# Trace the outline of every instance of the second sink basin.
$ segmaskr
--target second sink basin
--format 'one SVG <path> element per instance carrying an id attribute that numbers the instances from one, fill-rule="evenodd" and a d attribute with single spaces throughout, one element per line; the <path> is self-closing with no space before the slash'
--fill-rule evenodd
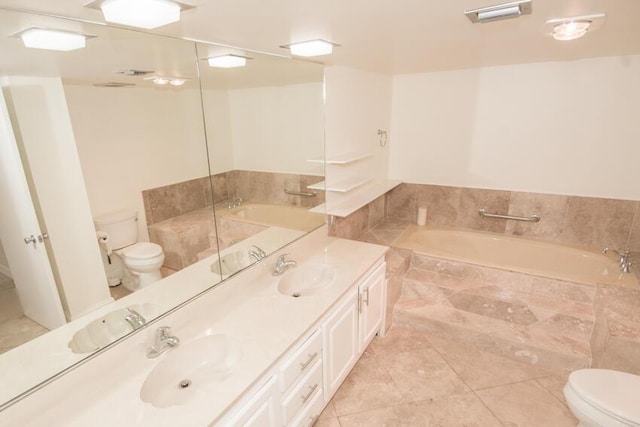
<path id="1" fill-rule="evenodd" d="M 185 404 L 201 393 L 205 393 L 208 388 L 227 379 L 233 372 L 234 368 L 242 359 L 243 355 L 242 344 L 238 339 L 224 334 L 212 334 L 185 343 L 181 343 L 178 347 L 168 350 L 161 362 L 150 372 L 141 389 L 140 396 L 143 401 L 158 407 L 166 407 Z"/>
<path id="2" fill-rule="evenodd" d="M 223 256 L 219 261 L 215 261 L 211 266 L 211 271 L 222 276 L 228 276 L 247 267 L 256 261 L 255 259 L 251 258 L 247 250 L 242 250 L 233 252 Z"/>
<path id="3" fill-rule="evenodd" d="M 329 265 L 318 263 L 316 264 L 302 264 L 284 273 L 278 284 L 278 291 L 282 294 L 294 297 L 310 296 L 324 291 L 334 282 L 335 276 L 335 269 Z"/>

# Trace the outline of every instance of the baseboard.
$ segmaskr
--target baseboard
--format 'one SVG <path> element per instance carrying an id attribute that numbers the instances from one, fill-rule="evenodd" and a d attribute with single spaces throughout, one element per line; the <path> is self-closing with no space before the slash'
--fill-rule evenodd
<path id="1" fill-rule="evenodd" d="M 12 279 L 13 278 L 10 270 L 9 267 L 4 265 L 0 264 L 0 274 L 2 274 Z"/>

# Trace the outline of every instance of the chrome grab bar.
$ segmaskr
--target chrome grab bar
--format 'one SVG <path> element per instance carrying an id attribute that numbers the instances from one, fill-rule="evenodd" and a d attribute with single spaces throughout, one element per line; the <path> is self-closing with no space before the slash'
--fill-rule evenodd
<path id="1" fill-rule="evenodd" d="M 316 197 L 316 192 L 305 192 L 293 191 L 286 189 L 284 189 L 284 193 L 290 195 L 296 195 L 306 197 Z"/>
<path id="2" fill-rule="evenodd" d="M 489 213 L 484 209 L 480 209 L 478 212 L 479 215 L 483 217 L 510 220 L 524 221 L 531 222 L 539 222 L 541 218 L 538 215 L 534 214 L 528 217 L 517 216 L 505 215 L 501 214 Z"/>

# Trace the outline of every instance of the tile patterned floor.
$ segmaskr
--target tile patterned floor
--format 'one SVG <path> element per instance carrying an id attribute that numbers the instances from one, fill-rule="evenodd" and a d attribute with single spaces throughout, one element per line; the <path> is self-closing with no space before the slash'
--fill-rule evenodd
<path id="1" fill-rule="evenodd" d="M 376 337 L 327 407 L 317 423 L 316 427 L 435 426 L 465 426 L 554 427 L 575 426 L 577 422 L 565 404 L 561 391 L 567 376 L 503 357 L 438 337 L 430 337 L 408 326 L 394 325 L 384 338 Z"/>
<path id="2" fill-rule="evenodd" d="M 6 276 L 0 274 L 0 354 L 10 350 L 18 346 L 49 331 L 35 322 L 24 316 L 14 284 L 12 280 Z"/>

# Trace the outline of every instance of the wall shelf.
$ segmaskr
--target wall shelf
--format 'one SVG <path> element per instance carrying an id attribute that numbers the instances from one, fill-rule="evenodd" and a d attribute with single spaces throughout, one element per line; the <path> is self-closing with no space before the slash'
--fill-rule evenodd
<path id="1" fill-rule="evenodd" d="M 367 158 L 374 156 L 372 153 L 350 153 L 346 154 L 327 159 L 311 159 L 307 162 L 316 163 L 324 163 L 328 165 L 344 165 L 352 163 Z"/>
<path id="2" fill-rule="evenodd" d="M 399 185 L 402 181 L 394 180 L 386 180 L 381 182 L 377 182 L 354 195 L 350 197 L 347 197 L 331 207 L 328 203 L 326 209 L 326 214 L 329 215 L 341 217 L 345 217 L 349 215 Z"/>
<path id="3" fill-rule="evenodd" d="M 333 184 L 329 186 L 323 181 L 306 187 L 309 189 L 321 190 L 334 192 L 345 193 L 349 192 L 373 180 L 371 178 L 346 179 Z"/>

